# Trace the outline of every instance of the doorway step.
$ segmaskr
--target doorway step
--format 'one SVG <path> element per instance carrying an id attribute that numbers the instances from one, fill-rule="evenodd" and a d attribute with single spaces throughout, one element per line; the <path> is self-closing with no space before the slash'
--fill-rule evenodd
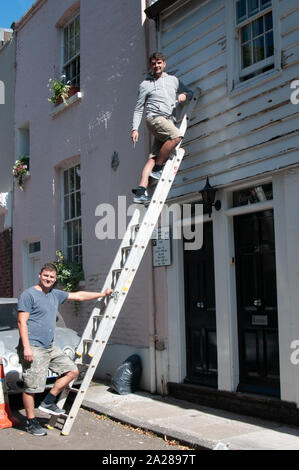
<path id="1" fill-rule="evenodd" d="M 258 395 L 240 392 L 230 392 L 218 390 L 208 387 L 191 384 L 181 384 L 170 382 L 168 384 L 168 392 L 171 397 L 186 401 L 192 403 L 217 409 L 225 410 L 241 414 L 298 426 L 299 424 L 299 410 L 296 405 L 296 403 L 283 401 L 277 398 L 262 395 Z"/>

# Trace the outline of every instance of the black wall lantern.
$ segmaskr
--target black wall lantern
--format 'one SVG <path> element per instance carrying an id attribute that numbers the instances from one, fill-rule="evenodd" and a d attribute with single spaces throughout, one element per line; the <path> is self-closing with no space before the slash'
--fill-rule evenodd
<path id="1" fill-rule="evenodd" d="M 207 208 L 210 219 L 212 211 L 212 206 L 214 206 L 217 211 L 221 209 L 221 204 L 220 200 L 215 201 L 215 197 L 217 190 L 211 186 L 209 182 L 209 178 L 207 176 L 205 187 L 201 190 L 198 192 L 200 193 L 202 197 L 202 201 L 200 201 L 204 206 L 204 208 Z"/>

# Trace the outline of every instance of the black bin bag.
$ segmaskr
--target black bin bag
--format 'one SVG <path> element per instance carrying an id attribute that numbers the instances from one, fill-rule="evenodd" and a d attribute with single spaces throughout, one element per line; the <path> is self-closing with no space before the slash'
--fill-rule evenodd
<path id="1" fill-rule="evenodd" d="M 139 389 L 139 384 L 142 372 L 142 366 L 140 357 L 135 354 L 127 358 L 118 368 L 114 374 L 112 378 L 111 385 L 112 389 L 121 395 L 129 394 L 134 392 Z"/>

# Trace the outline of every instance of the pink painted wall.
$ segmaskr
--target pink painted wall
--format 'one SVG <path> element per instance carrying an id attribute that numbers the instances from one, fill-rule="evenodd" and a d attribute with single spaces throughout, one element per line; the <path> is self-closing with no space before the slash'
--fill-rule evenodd
<path id="1" fill-rule="evenodd" d="M 81 169 L 82 201 L 83 251 L 86 290 L 100 290 L 119 244 L 119 240 L 98 240 L 95 235 L 95 225 L 99 219 L 95 215 L 95 210 L 99 203 L 112 203 L 116 208 L 118 195 L 128 196 L 128 204 L 131 204 L 131 188 L 136 187 L 148 148 L 148 138 L 146 133 L 134 150 L 130 140 L 131 121 L 139 83 L 147 71 L 147 56 L 145 30 L 142 22 L 144 2 L 128 0 L 103 2 L 92 0 L 81 2 L 81 83 L 82 99 L 56 116 L 51 115 L 53 105 L 47 101 L 49 95 L 47 85 L 49 78 L 60 74 L 61 48 L 61 31 L 55 26 L 74 2 L 67 0 L 53 0 L 45 3 L 17 33 L 17 69 L 15 122 L 17 146 L 17 130 L 28 122 L 30 126 L 30 176 L 26 182 L 24 192 L 15 189 L 13 220 L 14 235 L 13 246 L 14 295 L 18 296 L 23 288 L 22 242 L 38 238 L 41 242 L 41 264 L 54 259 L 56 250 L 62 248 L 60 172 L 64 164 L 80 157 Z M 151 254 L 148 250 L 112 338 L 116 342 L 147 347 L 151 336 L 150 327 L 153 308 Z M 75 315 L 72 304 L 65 306 L 65 319 L 67 325 L 81 332 L 90 313 L 90 306 L 82 305 Z M 111 167 L 111 158 L 114 151 L 118 152 L 121 162 L 116 172 Z"/>

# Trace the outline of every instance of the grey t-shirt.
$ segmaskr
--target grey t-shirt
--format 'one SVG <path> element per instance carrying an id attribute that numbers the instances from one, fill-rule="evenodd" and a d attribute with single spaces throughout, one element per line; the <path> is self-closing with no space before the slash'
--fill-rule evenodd
<path id="1" fill-rule="evenodd" d="M 19 298 L 18 303 L 18 311 L 22 311 L 30 313 L 30 315 L 27 322 L 30 345 L 46 348 L 50 348 L 52 346 L 54 338 L 56 322 L 56 317 L 59 305 L 65 301 L 68 297 L 68 292 L 56 289 L 52 289 L 47 295 L 42 291 L 37 290 L 35 287 L 31 287 L 23 292 Z"/>

